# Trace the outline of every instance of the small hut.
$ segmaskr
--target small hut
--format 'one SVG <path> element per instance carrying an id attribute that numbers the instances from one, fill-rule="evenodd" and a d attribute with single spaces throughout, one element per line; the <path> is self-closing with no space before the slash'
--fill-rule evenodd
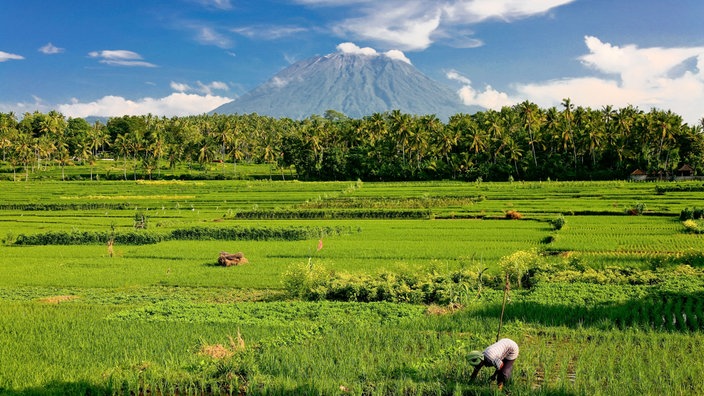
<path id="1" fill-rule="evenodd" d="M 645 181 L 647 178 L 647 173 L 639 169 L 635 169 L 630 175 L 630 180 L 635 181 Z"/>
<path id="2" fill-rule="evenodd" d="M 690 180 L 693 178 L 694 174 L 694 170 L 691 166 L 687 164 L 683 164 L 678 170 L 677 168 L 677 176 L 676 176 L 678 180 Z"/>

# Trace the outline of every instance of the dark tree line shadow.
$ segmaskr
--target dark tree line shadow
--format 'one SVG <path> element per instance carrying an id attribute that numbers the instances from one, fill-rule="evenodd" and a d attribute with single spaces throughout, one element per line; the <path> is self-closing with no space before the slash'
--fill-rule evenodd
<path id="1" fill-rule="evenodd" d="M 593 306 L 573 305 L 557 302 L 514 301 L 507 306 L 504 315 L 504 321 L 519 320 L 525 323 L 531 323 L 548 326 L 562 326 L 570 328 L 585 327 L 593 327 L 601 329 L 620 329 L 635 328 L 674 332 L 690 332 L 704 330 L 704 292 L 667 292 L 653 291 L 642 298 L 616 303 L 601 303 Z M 475 316 L 490 318 L 499 318 L 501 314 L 501 304 L 490 304 L 472 311 Z"/>

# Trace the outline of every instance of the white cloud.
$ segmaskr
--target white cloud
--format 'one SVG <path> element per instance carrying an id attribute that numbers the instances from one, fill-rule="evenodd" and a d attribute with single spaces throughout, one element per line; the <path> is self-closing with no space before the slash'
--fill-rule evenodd
<path id="1" fill-rule="evenodd" d="M 170 84 L 171 89 L 172 89 L 177 92 L 184 92 L 192 90 L 192 88 L 187 84 L 183 83 L 179 83 L 172 81 Z"/>
<path id="2" fill-rule="evenodd" d="M 518 102 L 517 98 L 512 98 L 507 94 L 496 90 L 489 85 L 486 86 L 483 91 L 477 91 L 472 85 L 470 79 L 454 70 L 446 72 L 446 77 L 451 80 L 465 84 L 457 92 L 460 98 L 465 105 L 472 106 L 479 106 L 484 108 L 497 110 L 504 106 L 509 106 Z"/>
<path id="3" fill-rule="evenodd" d="M 39 47 L 39 52 L 49 55 L 58 54 L 64 52 L 64 48 L 60 48 L 55 46 L 51 43 L 48 43 L 40 48 Z"/>
<path id="4" fill-rule="evenodd" d="M 143 58 L 139 54 L 132 51 L 124 50 L 103 50 L 101 51 L 93 51 L 88 54 L 90 58 L 98 58 L 100 63 L 111 65 L 135 67 L 156 67 L 156 65 L 142 60 Z"/>
<path id="5" fill-rule="evenodd" d="M 198 86 L 201 93 L 208 95 L 212 95 L 214 91 L 218 90 L 222 90 L 226 91 L 229 90 L 229 86 L 226 83 L 218 81 L 214 81 L 210 83 L 206 84 L 199 81 L 197 81 Z"/>
<path id="6" fill-rule="evenodd" d="M 464 104 L 471 106 L 472 105 L 476 105 L 484 108 L 493 109 L 499 109 L 505 106 L 509 106 L 517 102 L 515 99 L 510 97 L 505 93 L 497 91 L 488 84 L 483 91 L 477 91 L 472 88 L 471 85 L 466 85 L 459 90 L 458 93 Z"/>
<path id="7" fill-rule="evenodd" d="M 287 38 L 300 33 L 306 32 L 310 29 L 298 26 L 279 26 L 258 25 L 254 26 L 251 26 L 235 28 L 231 29 L 231 31 L 249 38 L 252 38 L 268 40 L 274 40 L 282 38 Z"/>
<path id="8" fill-rule="evenodd" d="M 377 51 L 370 47 L 366 47 L 362 48 L 353 43 L 349 42 L 345 42 L 340 44 L 336 47 L 339 52 L 346 54 L 350 54 L 370 56 L 374 56 L 378 55 Z"/>
<path id="9" fill-rule="evenodd" d="M 428 48 L 432 43 L 431 35 L 439 28 L 441 19 L 441 9 L 428 8 L 426 3 L 411 2 L 400 4 L 393 1 L 380 3 L 363 16 L 349 19 L 343 21 L 333 28 L 334 32 L 342 37 L 352 36 L 359 39 L 375 41 L 385 46 L 407 50 L 416 50 Z"/>
<path id="10" fill-rule="evenodd" d="M 469 81 L 463 81 L 456 75 L 447 74 L 448 78 L 463 82 L 465 86 L 458 92 L 466 104 L 473 104 L 495 109 L 501 105 L 509 105 L 529 100 L 543 107 L 559 106 L 563 98 L 571 98 L 574 104 L 595 108 L 610 105 L 621 107 L 633 105 L 647 111 L 652 108 L 670 110 L 682 116 L 685 121 L 692 125 L 697 124 L 704 115 L 704 109 L 701 104 L 704 103 L 704 47 L 654 48 L 640 48 L 635 45 L 619 46 L 603 42 L 596 37 L 586 36 L 584 41 L 589 53 L 578 58 L 588 67 L 605 75 L 599 76 L 570 78 L 528 83 L 517 83 L 513 85 L 514 95 L 496 91 L 488 85 L 482 93 L 473 89 Z"/>
<path id="11" fill-rule="evenodd" d="M 183 93 L 186 92 L 195 92 L 206 95 L 213 95 L 213 91 L 220 90 L 224 91 L 228 91 L 229 87 L 227 83 L 222 82 L 218 81 L 214 81 L 206 84 L 200 81 L 196 81 L 197 89 L 185 83 L 180 83 L 172 81 L 170 84 L 170 86 L 174 91 Z"/>
<path id="12" fill-rule="evenodd" d="M 26 59 L 22 56 L 18 55 L 1 51 L 0 52 L 0 62 L 4 62 L 10 60 L 21 60 Z"/>
<path id="13" fill-rule="evenodd" d="M 398 50 L 389 50 L 384 53 L 384 55 L 391 59 L 398 60 L 411 64 L 410 58 L 409 60 L 402 51 Z"/>
<path id="14" fill-rule="evenodd" d="M 16 114 L 22 114 L 26 112 L 31 112 L 38 111 L 44 113 L 46 113 L 52 110 L 49 106 L 43 103 L 42 99 L 38 97 L 33 95 L 34 102 L 32 103 L 25 102 L 9 103 L 0 103 L 0 112 L 4 112 L 6 113 L 13 112 Z"/>
<path id="15" fill-rule="evenodd" d="M 444 11 L 450 22 L 464 22 L 474 23 L 489 19 L 495 19 L 509 21 L 543 14 L 557 7 L 573 2 L 573 0 L 470 0 L 454 1 L 445 3 Z"/>
<path id="16" fill-rule="evenodd" d="M 182 116 L 203 114 L 233 100 L 232 98 L 210 95 L 187 94 L 182 92 L 178 92 L 162 98 L 154 98 L 146 97 L 134 101 L 122 97 L 109 95 L 92 102 L 83 103 L 74 99 L 71 103 L 57 105 L 56 109 L 67 117 L 84 117 L 93 116 L 116 117 L 126 115 L 139 115 L 152 114 L 160 116 Z"/>
<path id="17" fill-rule="evenodd" d="M 472 83 L 471 82 L 470 79 L 453 70 L 450 71 L 446 73 L 446 77 L 451 80 L 457 81 L 464 84 L 468 85 Z"/>
<path id="18" fill-rule="evenodd" d="M 196 41 L 202 44 L 211 45 L 226 49 L 232 47 L 232 41 L 227 37 L 219 33 L 211 27 L 199 26 L 201 27 L 195 27 L 196 31 Z"/>
<path id="19" fill-rule="evenodd" d="M 350 54 L 368 56 L 378 56 L 382 55 L 394 60 L 398 60 L 411 64 L 411 62 L 405 55 L 402 51 L 398 50 L 390 50 L 383 53 L 379 53 L 374 49 L 370 47 L 366 47 L 362 48 L 353 43 L 349 42 L 345 42 L 340 44 L 336 47 L 338 51 L 344 54 Z"/>
<path id="20" fill-rule="evenodd" d="M 347 7 L 349 11 L 357 14 L 338 22 L 332 28 L 333 32 L 342 37 L 374 41 L 388 47 L 406 50 L 424 50 L 438 40 L 454 46 L 465 48 L 477 47 L 483 44 L 481 40 L 471 37 L 472 33 L 465 27 L 490 19 L 500 20 L 508 22 L 537 15 L 542 15 L 560 6 L 570 3 L 576 0 L 424 0 L 387 0 L 383 1 L 365 0 L 297 0 L 298 3 L 312 6 Z"/>
<path id="21" fill-rule="evenodd" d="M 232 3 L 231 5 L 231 0 L 196 0 L 198 3 L 208 8 L 213 8 L 223 10 L 229 10 L 233 8 Z"/>

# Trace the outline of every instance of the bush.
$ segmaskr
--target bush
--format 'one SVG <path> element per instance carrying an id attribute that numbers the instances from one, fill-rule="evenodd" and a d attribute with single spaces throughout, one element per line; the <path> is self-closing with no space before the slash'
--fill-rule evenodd
<path id="1" fill-rule="evenodd" d="M 690 219 L 689 220 L 685 220 L 682 224 L 685 228 L 685 232 L 690 233 L 699 234 L 703 232 L 704 232 L 704 231 L 700 226 L 700 225 L 697 221 Z"/>
<path id="2" fill-rule="evenodd" d="M 283 287 L 291 297 L 310 301 L 321 300 L 356 302 L 382 302 L 424 304 L 437 304 L 444 305 L 466 301 L 473 295 L 478 287 L 478 274 L 474 272 L 461 270 L 447 274 L 438 274 L 433 272 L 424 274 L 401 274 L 385 272 L 374 277 L 366 275 L 353 276 L 348 274 L 329 272 L 324 267 L 299 264 L 292 267 L 284 274 Z"/>
<path id="3" fill-rule="evenodd" d="M 68 245 L 105 244 L 112 238 L 115 243 L 127 245 L 138 245 L 153 244 L 164 241 L 174 240 L 293 240 L 318 239 L 322 236 L 341 235 L 350 232 L 349 228 L 341 227 L 250 227 L 224 228 L 193 227 L 184 229 L 177 229 L 166 234 L 141 231 L 131 231 L 126 233 L 75 231 L 68 232 L 62 231 L 55 231 L 30 235 L 20 234 L 13 243 L 17 245 Z"/>
<path id="4" fill-rule="evenodd" d="M 646 203 L 642 203 L 638 202 L 640 203 L 636 203 L 631 207 L 626 209 L 625 212 L 630 215 L 641 215 L 645 212 L 646 208 Z"/>
<path id="5" fill-rule="evenodd" d="M 562 214 L 560 216 L 554 219 L 550 220 L 550 223 L 554 230 L 558 230 L 562 229 L 566 222 L 565 218 Z"/>
<path id="6" fill-rule="evenodd" d="M 679 217 L 680 221 L 690 220 L 693 219 L 693 211 L 687 207 L 680 212 L 680 216 Z"/>
<path id="7" fill-rule="evenodd" d="M 243 211 L 233 212 L 223 217 L 237 219 L 343 219 L 427 219 L 431 217 L 432 211 L 428 209 L 379 209 L 375 208 L 367 209 L 299 209 L 269 210 L 265 211 L 261 210 Z"/>
<path id="8" fill-rule="evenodd" d="M 324 267 L 320 266 L 315 266 L 301 263 L 290 268 L 283 274 L 283 286 L 287 293 L 293 298 L 297 298 L 310 301 L 322 300 L 327 293 L 323 292 L 323 286 L 327 283 L 329 278 L 334 278 L 334 274 L 328 274 Z"/>
<path id="9" fill-rule="evenodd" d="M 542 259 L 534 249 L 530 251 L 517 251 L 510 255 L 502 257 L 499 262 L 499 265 L 504 273 L 508 275 L 509 279 L 515 281 L 520 289 L 521 288 L 525 277 L 528 273 L 528 269 L 540 266 Z"/>
<path id="10" fill-rule="evenodd" d="M 693 209 L 687 208 L 683 209 L 680 214 L 680 217 L 679 217 L 681 221 L 690 220 L 696 220 L 704 218 L 704 209 L 695 207 Z"/>

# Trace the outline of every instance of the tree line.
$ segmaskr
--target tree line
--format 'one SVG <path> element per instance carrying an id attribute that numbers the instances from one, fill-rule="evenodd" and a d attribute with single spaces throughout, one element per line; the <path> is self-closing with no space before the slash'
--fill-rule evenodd
<path id="1" fill-rule="evenodd" d="M 78 164 L 90 166 L 91 178 L 96 159 L 110 158 L 120 161 L 124 179 L 141 177 L 160 178 L 162 170 L 184 164 L 209 172 L 223 172 L 236 177 L 238 163 L 266 163 L 279 169 L 294 168 L 299 178 L 305 180 L 415 180 L 448 179 L 468 180 L 623 179 L 636 168 L 651 173 L 671 174 L 684 163 L 701 172 L 704 168 L 704 119 L 697 125 L 688 125 L 674 112 L 655 109 L 646 112 L 631 106 L 616 109 L 609 105 L 599 109 L 576 106 L 566 98 L 559 107 L 542 108 L 528 101 L 498 110 L 488 110 L 470 114 L 455 114 L 445 122 L 433 115 L 410 115 L 397 110 L 354 119 L 332 110 L 300 120 L 276 118 L 254 114 L 236 115 L 217 114 L 167 118 L 150 115 L 115 117 L 91 123 L 82 118 L 67 118 L 57 111 L 26 113 L 20 119 L 13 113 L 0 113 L 0 149 L 3 161 L 26 178 L 34 171 L 59 166 L 65 178 L 64 167 Z"/>

